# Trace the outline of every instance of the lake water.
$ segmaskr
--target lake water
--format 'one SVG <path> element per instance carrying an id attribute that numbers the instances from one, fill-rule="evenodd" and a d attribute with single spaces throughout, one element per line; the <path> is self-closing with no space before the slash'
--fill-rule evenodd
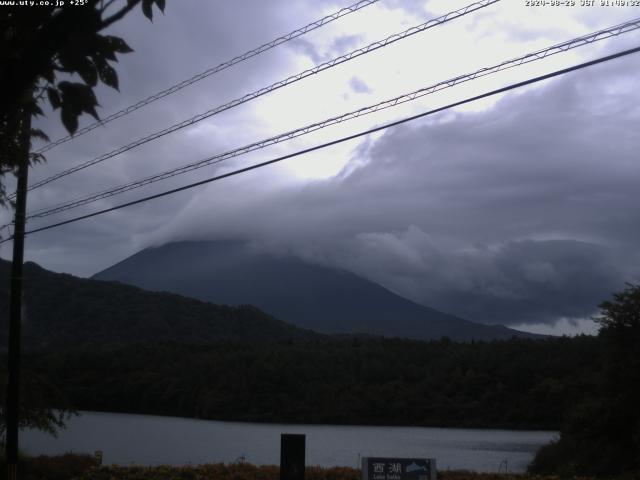
<path id="1" fill-rule="evenodd" d="M 438 470 L 459 469 L 494 472 L 505 468 L 505 462 L 510 472 L 523 472 L 537 449 L 557 436 L 556 432 L 407 427 L 259 424 L 211 421 L 169 417 L 88 412 L 82 412 L 80 416 L 72 418 L 57 438 L 35 431 L 21 432 L 20 448 L 28 454 L 59 454 L 72 451 L 90 453 L 101 449 L 105 464 L 136 465 L 223 463 L 237 462 L 241 459 L 257 465 L 279 465 L 280 433 L 306 433 L 306 465 L 357 467 L 361 456 L 435 457 Z"/>

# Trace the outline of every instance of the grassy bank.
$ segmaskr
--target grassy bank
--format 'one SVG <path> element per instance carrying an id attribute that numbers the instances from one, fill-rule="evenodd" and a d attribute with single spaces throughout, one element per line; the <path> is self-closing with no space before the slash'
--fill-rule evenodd
<path id="1" fill-rule="evenodd" d="M 176 467 L 170 466 L 145 467 L 139 466 L 96 466 L 92 456 L 66 454 L 58 457 L 35 457 L 23 459 L 21 467 L 23 480 L 198 480 L 279 480 L 279 466 L 255 466 L 247 463 L 235 464 L 214 464 Z M 456 471 L 445 471 L 437 473 L 440 480 L 557 480 L 559 477 L 549 477 L 513 474 L 491 474 Z M 358 469 L 343 467 L 324 468 L 307 466 L 305 480 L 360 480 L 361 473 Z M 5 479 L 5 467 L 0 478 Z M 590 480 L 585 476 L 578 480 Z"/>
<path id="2" fill-rule="evenodd" d="M 279 480 L 279 467 L 273 466 L 258 467 L 246 464 L 234 465 L 217 465 L 204 465 L 196 467 L 106 467 L 86 473 L 81 479 L 86 480 L 111 480 L 115 478 L 126 480 L 161 480 L 275 480 Z M 438 472 L 438 479 L 444 480 L 557 480 L 557 477 L 542 477 L 527 475 L 503 474 L 486 474 L 457 471 Z M 305 476 L 305 480 L 361 480 L 361 472 L 357 469 L 342 467 L 327 468 L 313 467 L 307 467 Z"/>

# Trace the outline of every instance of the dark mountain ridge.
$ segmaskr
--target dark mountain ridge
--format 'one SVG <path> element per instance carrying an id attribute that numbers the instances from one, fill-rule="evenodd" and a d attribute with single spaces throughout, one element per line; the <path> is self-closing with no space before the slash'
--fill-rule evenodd
<path id="1" fill-rule="evenodd" d="M 169 343 L 199 345 L 207 345 L 225 342 L 261 342 L 320 339 L 320 335 L 291 326 L 268 315 L 252 306 L 246 305 L 232 307 L 216 305 L 169 293 L 149 292 L 134 286 L 75 277 L 71 275 L 50 272 L 31 262 L 24 265 L 24 313 L 22 333 L 24 348 L 51 350 L 81 347 L 98 347 Z M 7 347 L 7 333 L 10 263 L 0 259 L 0 346 Z"/>
<path id="2" fill-rule="evenodd" d="M 292 256 L 277 256 L 252 250 L 242 242 L 178 242 L 144 250 L 94 275 L 94 279 L 118 281 L 154 291 L 167 291 L 213 303 L 230 305 L 251 304 L 286 322 L 306 329 L 329 334 L 366 334 L 427 340 L 445 337 L 458 341 L 508 339 L 514 337 L 532 338 L 537 336 L 496 325 L 484 325 L 468 321 L 413 302 L 397 295 L 377 284 L 346 271 L 310 264 Z"/>

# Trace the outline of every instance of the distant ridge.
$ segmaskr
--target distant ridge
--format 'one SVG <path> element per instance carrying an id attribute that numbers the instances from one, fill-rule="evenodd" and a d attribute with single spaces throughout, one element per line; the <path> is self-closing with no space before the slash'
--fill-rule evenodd
<path id="1" fill-rule="evenodd" d="M 132 345 L 155 345 L 163 343 L 206 345 L 228 342 L 251 342 L 262 343 L 299 340 L 322 339 L 320 335 L 291 326 L 268 315 L 254 307 L 245 305 L 233 307 L 215 305 L 169 293 L 149 292 L 136 287 L 117 283 L 78 278 L 70 275 L 50 272 L 31 262 L 24 265 L 25 290 L 23 332 L 23 344 L 26 349 L 51 350 L 88 347 L 108 347 Z M 7 348 L 7 334 L 10 263 L 0 259 L 0 348 Z"/>
<path id="2" fill-rule="evenodd" d="M 478 324 L 416 303 L 397 295 L 377 284 L 346 271 L 310 264 L 292 256 L 278 256 L 256 252 L 240 242 L 178 242 L 144 250 L 94 275 L 94 279 L 118 281 L 154 291 L 167 291 L 213 303 L 233 305 L 251 304 L 286 322 L 306 329 L 329 334 L 352 334 L 359 333 L 425 340 L 447 337 L 456 341 L 507 339 L 514 337 L 531 338 L 539 336 L 513 330 L 503 326 Z"/>

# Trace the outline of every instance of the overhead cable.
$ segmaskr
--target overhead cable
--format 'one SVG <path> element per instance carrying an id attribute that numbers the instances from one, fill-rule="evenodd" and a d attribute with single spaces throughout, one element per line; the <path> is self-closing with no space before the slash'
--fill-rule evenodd
<path id="1" fill-rule="evenodd" d="M 247 102 L 308 77 L 384 47 L 403 39 L 458 18 L 500 1 L 501 0 L 481 0 L 467 6 L 406 30 L 360 48 L 287 78 L 279 81 L 217 107 L 161 130 L 81 164 L 34 183 L 27 190 L 33 190 L 66 176 L 111 158 L 176 131 L 192 125 L 203 120 Z"/>
<path id="2" fill-rule="evenodd" d="M 26 231 L 25 234 L 31 234 L 44 231 L 121 209 L 127 207 L 139 204 L 206 184 L 234 176 L 308 153 L 319 150 L 402 124 L 440 112 L 475 101 L 535 83 L 588 67 L 632 54 L 640 52 L 640 46 L 559 70 L 500 88 L 413 116 L 341 138 L 263 162 L 169 190 L 88 214 L 76 217 L 63 221 Z M 0 244 L 13 239 L 10 237 L 0 242 Z"/>
<path id="3" fill-rule="evenodd" d="M 635 30 L 640 29 L 640 18 L 601 30 L 515 58 L 443 81 L 387 100 L 305 126 L 219 154 L 160 173 L 156 174 L 74 200 L 65 202 L 52 207 L 45 207 L 28 214 L 27 219 L 40 218 L 82 206 L 163 180 L 236 157 L 337 124 L 405 103 L 453 86 L 504 70 L 535 61 L 578 47 Z"/>
<path id="4" fill-rule="evenodd" d="M 40 148 L 36 153 L 43 153 L 55 147 L 85 134 L 112 121 L 122 117 L 147 105 L 172 94 L 184 88 L 208 77 L 265 52 L 275 47 L 299 37 L 349 14 L 357 11 L 375 3 L 380 0 L 362 0 L 284 35 L 211 68 L 167 88 L 136 103 L 78 130 L 74 134 L 62 137 Z"/>

